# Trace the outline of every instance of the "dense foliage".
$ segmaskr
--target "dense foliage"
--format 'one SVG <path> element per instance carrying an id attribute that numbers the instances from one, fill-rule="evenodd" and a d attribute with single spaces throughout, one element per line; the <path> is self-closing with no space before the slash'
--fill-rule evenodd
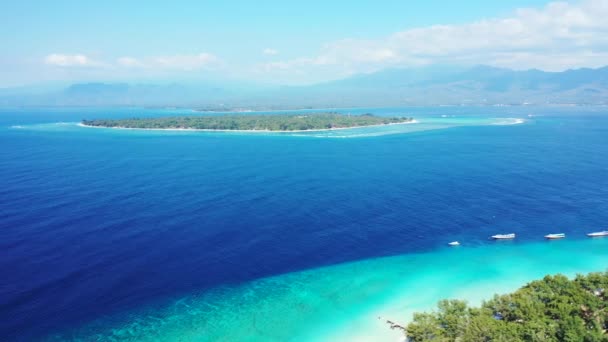
<path id="1" fill-rule="evenodd" d="M 457 300 L 444 300 L 439 302 L 437 311 L 430 313 L 416 313 L 412 321 L 406 328 L 407 337 L 412 341 L 495 341 L 608 341 L 606 330 L 608 323 L 608 314 L 606 310 L 608 303 L 608 273 L 593 273 L 586 276 L 578 276 L 572 281 L 561 275 L 547 276 L 541 280 L 532 282 L 511 294 L 496 296 L 491 300 L 485 302 L 478 308 L 469 308 L 465 302 Z"/>
<path id="2" fill-rule="evenodd" d="M 370 114 L 358 115 L 347 115 L 336 113 L 320 113 L 318 114 L 283 115 L 233 115 L 211 116 L 194 116 L 151 118 L 109 119 L 83 120 L 83 124 L 89 126 L 124 128 L 155 129 L 197 129 L 220 130 L 253 130 L 276 131 L 289 131 L 342 128 L 410 122 L 412 118 L 402 117 L 381 117 Z"/>

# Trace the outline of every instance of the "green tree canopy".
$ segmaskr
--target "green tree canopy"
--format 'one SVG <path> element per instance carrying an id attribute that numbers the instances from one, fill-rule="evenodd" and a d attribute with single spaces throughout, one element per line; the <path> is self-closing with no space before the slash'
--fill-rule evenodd
<path id="1" fill-rule="evenodd" d="M 478 307 L 469 307 L 466 302 L 458 300 L 443 300 L 438 303 L 437 310 L 429 313 L 415 313 L 411 322 L 405 329 L 408 337 L 411 342 L 432 341 L 558 341 L 608 341 L 607 329 L 608 325 L 608 299 L 606 291 L 608 287 L 608 273 L 592 273 L 586 276 L 578 275 L 573 281 L 562 275 L 547 276 L 540 280 L 531 282 L 513 293 L 497 296 Z"/>

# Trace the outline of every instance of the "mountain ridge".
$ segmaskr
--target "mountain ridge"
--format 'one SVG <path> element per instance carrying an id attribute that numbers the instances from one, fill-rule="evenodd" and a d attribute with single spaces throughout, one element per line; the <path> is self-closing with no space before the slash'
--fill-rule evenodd
<path id="1" fill-rule="evenodd" d="M 61 89 L 44 93 L 39 91 L 28 93 L 26 86 L 18 89 L 0 89 L 0 106 L 169 106 L 203 108 L 223 108 L 227 109 L 245 107 L 254 109 L 271 108 L 342 107 L 416 105 L 466 105 L 569 104 L 606 105 L 608 97 L 608 67 L 571 69 L 560 72 L 549 72 L 536 69 L 524 70 L 514 70 L 483 65 L 470 67 L 438 66 L 404 69 L 386 69 L 366 74 L 357 74 L 343 79 L 302 86 L 276 86 L 213 82 L 193 84 L 170 83 L 166 84 L 115 82 L 91 82 L 75 83 Z"/>

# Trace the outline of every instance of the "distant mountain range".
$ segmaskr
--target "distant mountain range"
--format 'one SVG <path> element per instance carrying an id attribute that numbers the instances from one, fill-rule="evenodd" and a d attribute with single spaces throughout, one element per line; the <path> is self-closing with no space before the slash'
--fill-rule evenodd
<path id="1" fill-rule="evenodd" d="M 538 70 L 517 71 L 486 66 L 467 68 L 434 66 L 414 69 L 389 69 L 369 74 L 356 75 L 345 79 L 306 86 L 266 86 L 233 83 L 165 84 L 89 83 L 73 84 L 67 87 L 43 91 L 41 87 L 28 87 L 0 89 L 0 106 L 164 106 L 187 107 L 211 110 L 234 109 L 261 109 L 372 106 L 427 105 L 536 105 L 557 104 L 608 105 L 608 68 L 567 70 L 562 72 L 546 72 Z"/>

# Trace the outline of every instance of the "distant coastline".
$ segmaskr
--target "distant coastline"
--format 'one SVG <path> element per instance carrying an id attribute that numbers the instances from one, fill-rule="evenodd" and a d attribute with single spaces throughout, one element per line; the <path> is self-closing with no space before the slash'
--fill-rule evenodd
<path id="1" fill-rule="evenodd" d="M 84 127 L 144 130 L 228 132 L 259 132 L 263 133 L 274 132 L 281 133 L 327 131 L 413 123 L 418 122 L 412 118 L 404 117 L 381 117 L 370 114 L 356 115 L 347 115 L 336 113 L 315 113 L 300 115 L 232 115 L 199 117 L 193 116 L 151 118 L 111 119 L 82 120 L 78 125 Z"/>

